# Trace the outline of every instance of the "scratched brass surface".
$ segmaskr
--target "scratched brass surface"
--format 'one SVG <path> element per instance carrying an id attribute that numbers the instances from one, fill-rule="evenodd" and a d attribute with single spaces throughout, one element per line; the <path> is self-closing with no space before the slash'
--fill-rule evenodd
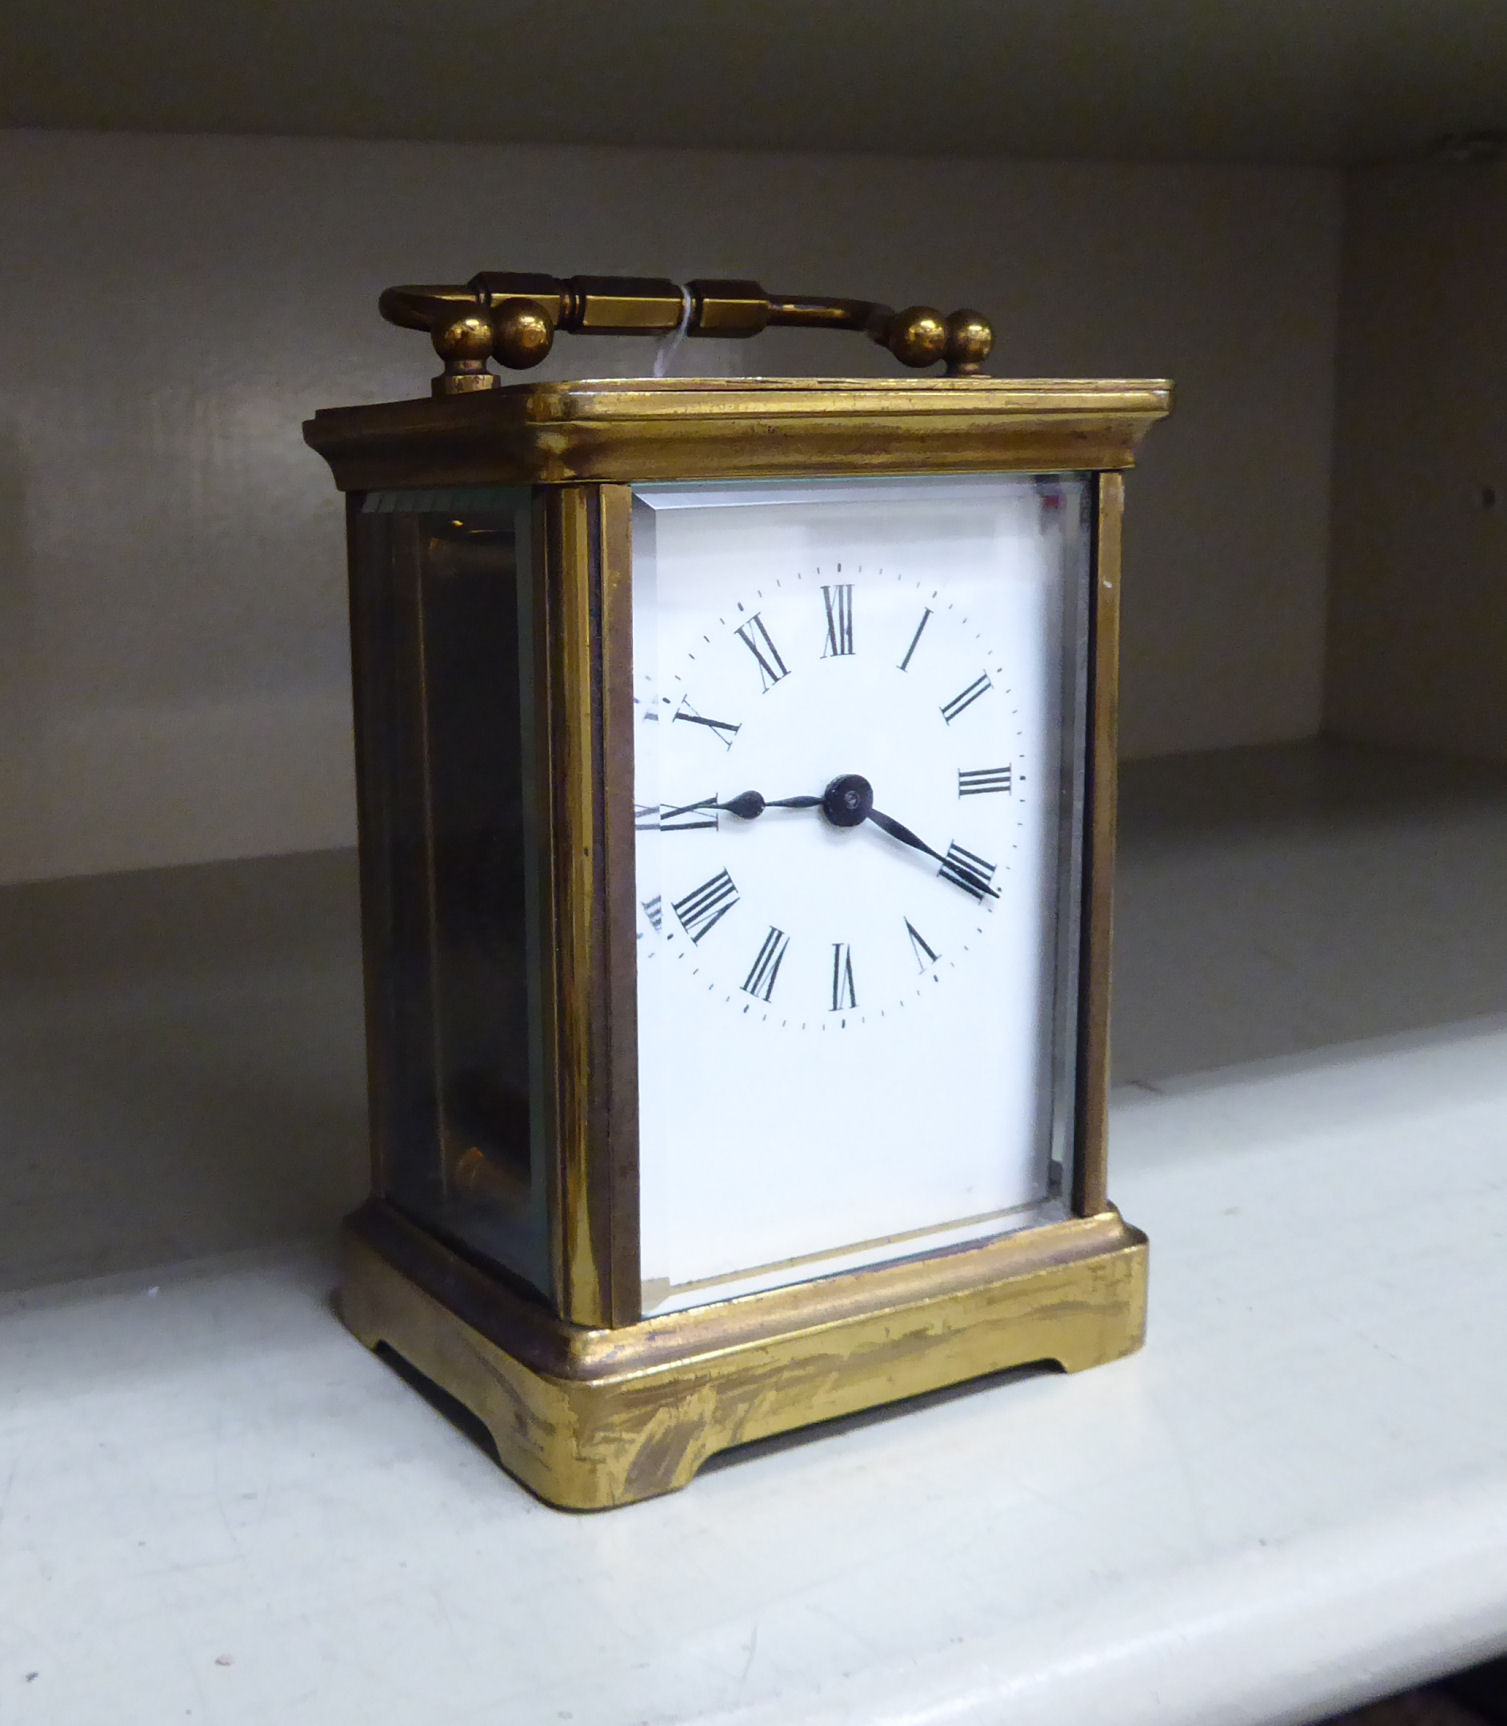
<path id="1" fill-rule="evenodd" d="M 949 472 L 1106 470 L 1131 466 L 1140 437 L 1170 409 L 1171 387 L 1163 381 L 958 379 L 634 379 L 522 385 L 428 399 L 322 410 L 303 426 L 305 438 L 329 463 L 342 490 L 496 484 Z"/>
<path id="2" fill-rule="evenodd" d="M 738 1444 L 1026 1363 L 1046 1360 L 1074 1372 L 1135 1351 L 1145 1332 L 1146 1238 L 1108 1211 L 957 1251 L 847 1274 L 614 1329 L 571 1327 L 475 1269 L 374 1201 L 347 1221 L 343 1237 L 340 1307 L 345 1323 L 367 1347 L 387 1346 L 469 1409 L 488 1428 L 503 1466 L 545 1501 L 571 1509 L 607 1508 L 687 1485 L 709 1455 Z"/>

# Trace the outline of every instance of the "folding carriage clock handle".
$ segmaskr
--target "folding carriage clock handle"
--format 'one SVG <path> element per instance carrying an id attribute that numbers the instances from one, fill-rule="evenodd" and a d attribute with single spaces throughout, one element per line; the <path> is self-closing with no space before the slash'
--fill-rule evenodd
<path id="1" fill-rule="evenodd" d="M 948 376 L 977 374 L 993 343 L 992 327 L 985 316 L 965 308 L 947 314 L 919 305 L 897 311 L 880 303 L 853 299 L 771 295 L 752 281 L 698 279 L 681 285 L 666 279 L 580 276 L 561 278 L 532 274 L 482 272 L 463 285 L 411 285 L 388 288 L 379 301 L 382 317 L 399 326 L 427 330 L 446 368 L 432 385 L 437 396 L 497 388 L 502 380 L 487 369 L 489 357 L 510 369 L 527 369 L 547 357 L 557 330 L 588 334 L 665 336 L 674 332 L 709 338 L 748 338 L 773 325 L 860 331 L 890 351 L 904 365 L 918 369 L 943 360 Z"/>

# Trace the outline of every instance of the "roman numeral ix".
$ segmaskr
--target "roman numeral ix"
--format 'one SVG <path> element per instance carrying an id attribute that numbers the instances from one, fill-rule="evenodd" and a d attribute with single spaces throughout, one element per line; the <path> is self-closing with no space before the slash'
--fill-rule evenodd
<path id="1" fill-rule="evenodd" d="M 940 709 L 945 722 L 950 724 L 992 686 L 988 674 L 984 673 Z"/>
<path id="2" fill-rule="evenodd" d="M 658 933 L 662 927 L 662 903 L 661 896 L 657 894 L 649 900 L 642 902 L 642 907 L 653 929 Z"/>
<path id="3" fill-rule="evenodd" d="M 788 943 L 788 935 L 771 926 L 751 969 L 742 987 L 743 991 L 766 1003 L 769 1002 Z"/>
<path id="4" fill-rule="evenodd" d="M 959 887 L 980 903 L 985 896 L 999 898 L 999 892 L 990 885 L 997 866 L 979 857 L 953 842 L 938 872 L 940 877 Z"/>
<path id="5" fill-rule="evenodd" d="M 963 796 L 993 793 L 1009 793 L 1012 789 L 1012 769 L 1009 765 L 996 768 L 958 772 L 958 796 Z"/>
<path id="6" fill-rule="evenodd" d="M 765 692 L 788 674 L 788 669 L 773 642 L 759 614 L 754 614 L 747 623 L 739 627 L 735 633 L 753 655 L 758 665 L 761 678 L 761 693 Z"/>
<path id="7" fill-rule="evenodd" d="M 850 946 L 845 943 L 833 943 L 832 999 L 831 1011 L 856 1009 L 856 995 L 854 987 Z"/>
<path id="8" fill-rule="evenodd" d="M 738 901 L 738 892 L 726 869 L 673 903 L 674 914 L 694 943 L 698 943 Z"/>
<path id="9" fill-rule="evenodd" d="M 685 806 L 673 806 L 663 805 L 659 806 L 657 823 L 652 820 L 639 824 L 646 826 L 657 825 L 659 830 L 665 832 L 675 832 L 718 828 L 717 799 L 713 796 Z"/>
<path id="10" fill-rule="evenodd" d="M 822 657 L 847 656 L 853 654 L 853 635 L 852 584 L 822 585 L 822 592 L 826 617 L 826 635 Z"/>

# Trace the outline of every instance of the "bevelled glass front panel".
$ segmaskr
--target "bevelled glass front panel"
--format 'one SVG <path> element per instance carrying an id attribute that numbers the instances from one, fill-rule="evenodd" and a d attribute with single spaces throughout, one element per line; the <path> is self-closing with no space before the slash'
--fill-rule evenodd
<path id="1" fill-rule="evenodd" d="M 1070 1184 L 1093 479 L 1082 475 L 1007 475 L 636 487 L 633 550 L 641 1223 L 644 1312 L 669 1311 L 1059 1219 Z"/>
<path id="2" fill-rule="evenodd" d="M 355 523 L 353 584 L 357 696 L 362 738 L 363 891 L 369 940 L 374 1127 L 383 1193 L 398 1207 L 472 1253 L 548 1291 L 549 1255 L 534 1067 L 536 1006 L 530 999 L 525 769 L 527 584 L 519 581 L 527 494 L 472 489 L 368 494 Z"/>

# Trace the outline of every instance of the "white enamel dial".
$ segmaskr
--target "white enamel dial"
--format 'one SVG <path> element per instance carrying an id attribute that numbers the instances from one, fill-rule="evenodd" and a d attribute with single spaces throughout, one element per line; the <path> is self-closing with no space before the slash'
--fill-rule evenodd
<path id="1" fill-rule="evenodd" d="M 1011 477 L 643 489 L 635 523 L 635 655 L 641 1218 L 646 1311 L 669 1309 L 1021 1226 L 1049 1203 L 1054 1127 L 1061 1138 L 1058 892 L 1071 841 L 1072 795 L 1063 796 L 1063 727 L 1076 699 L 1064 677 L 1066 600 L 1083 564 L 1076 483 Z"/>

